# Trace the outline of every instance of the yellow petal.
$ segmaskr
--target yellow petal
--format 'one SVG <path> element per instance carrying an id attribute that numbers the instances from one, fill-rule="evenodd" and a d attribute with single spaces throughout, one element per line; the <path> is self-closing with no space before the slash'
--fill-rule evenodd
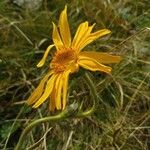
<path id="1" fill-rule="evenodd" d="M 41 96 L 44 90 L 45 84 L 48 79 L 52 74 L 52 72 L 49 72 L 41 81 L 37 88 L 36 88 L 29 98 L 28 97 L 27 104 L 30 105 L 31 105 L 37 101 Z"/>
<path id="2" fill-rule="evenodd" d="M 84 39 L 86 32 L 87 34 L 88 26 L 88 22 L 87 21 L 85 22 L 80 24 L 77 30 L 72 43 L 72 47 L 75 48 L 76 48 L 78 44 L 81 40 L 83 37 Z"/>
<path id="3" fill-rule="evenodd" d="M 94 59 L 100 63 L 107 64 L 113 63 L 117 63 L 121 61 L 121 57 L 119 56 L 111 55 L 106 53 L 96 52 L 90 51 L 86 51 L 84 52 L 80 52 L 80 56 L 84 57 L 88 57 Z"/>
<path id="4" fill-rule="evenodd" d="M 82 40 L 82 42 L 80 42 L 78 46 L 80 50 L 84 48 L 84 47 L 98 38 L 110 33 L 111 31 L 107 29 L 104 29 L 100 30 L 96 32 L 92 33 L 87 37 L 86 38 L 85 40 Z"/>
<path id="5" fill-rule="evenodd" d="M 37 67 L 42 67 L 43 66 L 45 62 L 49 52 L 54 45 L 49 45 L 44 54 L 42 59 L 41 60 L 37 65 Z"/>
<path id="6" fill-rule="evenodd" d="M 62 41 L 57 28 L 55 24 L 53 22 L 53 31 L 52 38 L 55 45 L 57 49 L 58 50 L 62 49 L 64 46 L 63 42 Z"/>
<path id="7" fill-rule="evenodd" d="M 66 71 L 65 73 L 64 71 L 63 78 L 63 100 L 62 105 L 63 103 L 63 108 L 62 109 L 64 110 L 66 105 L 67 99 L 67 95 L 68 85 L 69 75 L 70 71 Z"/>
<path id="8" fill-rule="evenodd" d="M 67 6 L 65 6 L 65 8 L 60 15 L 59 22 L 59 26 L 61 37 L 65 46 L 66 47 L 70 47 L 71 43 L 71 37 L 70 30 L 67 17 Z"/>
<path id="9" fill-rule="evenodd" d="M 62 88 L 63 84 L 62 86 L 62 74 L 59 74 L 59 75 L 56 81 L 56 88 L 55 86 L 56 92 L 56 98 L 55 102 L 56 106 L 57 109 L 61 109 L 61 100 Z"/>
<path id="10" fill-rule="evenodd" d="M 46 86 L 45 89 L 44 93 L 43 94 L 40 98 L 33 106 L 33 108 L 36 108 L 40 106 L 48 97 L 51 93 L 53 89 L 54 84 L 56 76 L 57 75 L 53 75 L 48 81 Z"/>
<path id="11" fill-rule="evenodd" d="M 93 59 L 92 58 L 79 56 L 78 64 L 82 67 L 91 71 L 101 71 L 109 74 L 111 71 L 111 67 L 106 66 L 101 64 L 100 63 Z"/>
<path id="12" fill-rule="evenodd" d="M 50 96 L 49 109 L 52 111 L 54 111 L 56 106 L 55 106 L 56 92 L 55 87 L 54 87 L 52 92 Z"/>
<path id="13" fill-rule="evenodd" d="M 91 34 L 91 32 L 93 28 L 95 25 L 94 23 L 93 25 L 88 27 L 87 31 L 85 33 L 81 38 L 79 42 L 77 43 L 76 48 L 78 51 L 82 50 L 82 47 L 81 46 L 84 41 L 86 41 Z"/>

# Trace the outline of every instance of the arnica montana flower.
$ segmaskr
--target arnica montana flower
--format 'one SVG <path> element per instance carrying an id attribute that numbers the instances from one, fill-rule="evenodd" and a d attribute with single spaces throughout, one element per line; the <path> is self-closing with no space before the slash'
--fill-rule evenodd
<path id="1" fill-rule="evenodd" d="M 72 41 L 71 35 L 67 17 L 67 5 L 64 9 L 60 15 L 58 27 L 53 23 L 53 30 L 52 37 L 54 44 L 49 46 L 46 50 L 43 57 L 39 63 L 38 63 L 37 67 L 42 67 L 45 62 L 49 52 L 53 47 L 56 47 L 56 51 L 53 57 L 49 67 L 50 67 L 49 71 L 32 94 L 27 101 L 28 105 L 33 105 L 33 108 L 37 108 L 49 98 L 49 109 L 53 111 L 56 109 L 60 110 L 65 108 L 67 100 L 67 96 L 68 84 L 69 75 L 78 71 L 80 66 L 84 68 L 91 71 L 99 71 L 104 72 L 109 74 L 111 71 L 111 67 L 102 64 L 116 63 L 121 60 L 120 56 L 114 56 L 109 54 L 92 51 L 86 51 L 80 52 L 84 47 L 98 38 L 105 35 L 110 33 L 110 30 L 106 29 L 99 30 L 92 33 L 92 29 L 93 29 L 95 24 L 89 26 L 87 21 L 80 24 Z"/>

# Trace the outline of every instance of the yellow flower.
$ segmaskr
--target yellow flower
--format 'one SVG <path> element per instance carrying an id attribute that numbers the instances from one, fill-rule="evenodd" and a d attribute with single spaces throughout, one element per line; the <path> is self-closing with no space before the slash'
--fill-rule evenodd
<path id="1" fill-rule="evenodd" d="M 95 71 L 101 71 L 107 73 L 111 73 L 111 67 L 106 66 L 102 64 L 116 63 L 121 60 L 121 56 L 114 56 L 109 54 L 91 51 L 86 51 L 80 52 L 84 47 L 98 38 L 105 35 L 110 33 L 110 30 L 104 29 L 92 33 L 92 30 L 95 24 L 89 26 L 87 21 L 80 24 L 77 30 L 73 40 L 71 40 L 71 35 L 67 17 L 67 5 L 64 9 L 60 15 L 58 28 L 53 22 L 53 30 L 52 37 L 54 44 L 49 46 L 46 50 L 43 57 L 39 63 L 38 63 L 37 67 L 42 67 L 44 64 L 48 55 L 48 54 L 52 47 L 56 46 L 56 51 L 54 55 L 50 64 L 50 70 L 42 80 L 39 85 L 31 95 L 27 101 L 28 105 L 33 105 L 33 108 L 37 108 L 49 98 L 49 109 L 53 111 L 53 110 L 58 109 L 64 109 L 66 105 L 67 99 L 67 93 L 69 74 L 74 73 L 78 71 L 80 66 L 88 70 Z"/>

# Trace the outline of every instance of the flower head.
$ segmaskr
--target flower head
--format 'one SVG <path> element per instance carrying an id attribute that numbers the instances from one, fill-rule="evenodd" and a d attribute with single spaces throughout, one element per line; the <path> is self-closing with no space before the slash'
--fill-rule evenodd
<path id="1" fill-rule="evenodd" d="M 50 67 L 49 71 L 32 94 L 27 101 L 28 105 L 33 105 L 33 109 L 39 107 L 45 100 L 49 98 L 49 109 L 53 111 L 53 110 L 58 109 L 64 109 L 66 105 L 67 99 L 67 95 L 68 83 L 69 75 L 78 71 L 80 66 L 88 70 L 95 71 L 101 71 L 107 73 L 111 73 L 111 67 L 102 64 L 116 63 L 121 60 L 120 56 L 114 56 L 109 54 L 91 51 L 86 51 L 80 52 L 84 47 L 98 38 L 105 35 L 110 33 L 110 30 L 106 29 L 99 30 L 92 33 L 92 29 L 94 28 L 95 24 L 89 26 L 87 21 L 80 24 L 72 41 L 71 35 L 67 17 L 67 5 L 64 9 L 60 15 L 58 28 L 53 22 L 53 30 L 52 37 L 54 44 L 49 46 L 46 50 L 43 57 L 39 63 L 38 63 L 37 67 L 42 67 L 45 62 L 49 52 L 55 45 L 56 51 L 50 63 Z"/>

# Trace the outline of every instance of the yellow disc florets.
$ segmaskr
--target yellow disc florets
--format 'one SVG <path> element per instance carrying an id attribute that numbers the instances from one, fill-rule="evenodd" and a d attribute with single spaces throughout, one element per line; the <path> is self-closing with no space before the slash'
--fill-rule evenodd
<path id="1" fill-rule="evenodd" d="M 56 73 L 64 71 L 70 69 L 73 71 L 71 72 L 74 72 L 78 70 L 77 59 L 77 54 L 75 50 L 71 49 L 66 49 L 58 51 L 57 51 L 54 56 L 51 62 L 51 66 L 50 64 L 51 67 Z M 72 68 L 73 68 L 75 69 L 72 70 Z"/>

